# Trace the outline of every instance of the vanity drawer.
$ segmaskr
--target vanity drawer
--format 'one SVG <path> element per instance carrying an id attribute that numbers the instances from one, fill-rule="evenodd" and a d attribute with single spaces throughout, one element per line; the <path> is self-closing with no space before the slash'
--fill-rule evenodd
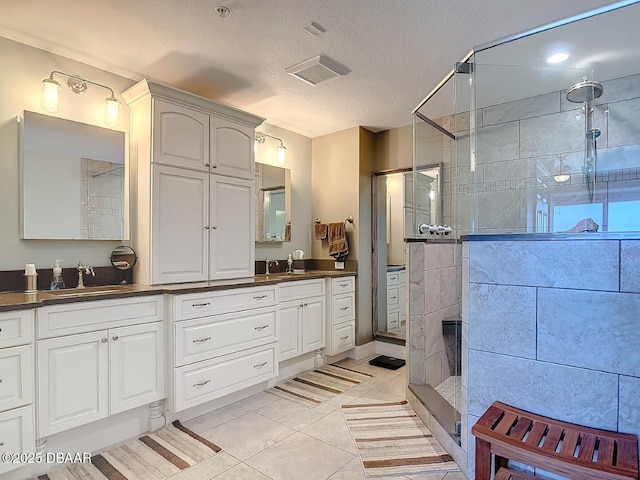
<path id="1" fill-rule="evenodd" d="M 355 346 L 355 322 L 350 322 L 332 326 L 332 349 L 333 355 L 343 352 L 352 348 Z"/>
<path id="2" fill-rule="evenodd" d="M 17 409 L 6 412 L 0 414 L 0 454 L 8 453 L 17 454 L 23 453 L 30 454 L 35 453 L 35 436 L 33 406 L 29 406 Z M 0 462 L 0 474 L 16 468 L 20 467 L 19 463 L 10 463 Z"/>
<path id="3" fill-rule="evenodd" d="M 44 306 L 38 310 L 37 334 L 39 339 L 72 334 L 85 333 L 99 330 L 159 321 L 164 318 L 164 303 L 162 294 L 157 296 L 146 296 L 121 299 L 99 300 L 59 305 Z"/>
<path id="4" fill-rule="evenodd" d="M 355 277 L 352 276 L 348 277 L 331 278 L 331 291 L 333 295 L 345 292 L 355 292 Z"/>
<path id="5" fill-rule="evenodd" d="M 387 330 L 390 331 L 397 330 L 399 326 L 399 320 L 400 316 L 398 311 L 394 311 L 392 312 L 388 312 L 387 317 Z"/>
<path id="6" fill-rule="evenodd" d="M 345 322 L 346 321 L 355 320 L 355 293 L 349 293 L 342 295 L 336 295 L 332 297 L 332 306 L 333 312 L 332 319 L 333 325 Z"/>
<path id="7" fill-rule="evenodd" d="M 33 338 L 34 310 L 19 310 L 0 313 L 0 348 L 21 345 L 31 343 Z"/>
<path id="8" fill-rule="evenodd" d="M 221 356 L 233 352 L 277 341 L 276 330 L 277 311 L 275 306 L 238 313 L 221 315 L 184 321 L 175 324 L 175 366 L 181 366 L 199 361 Z"/>
<path id="9" fill-rule="evenodd" d="M 193 318 L 197 318 L 217 313 L 226 313 L 268 306 L 275 306 L 277 302 L 276 284 L 269 286 L 231 289 L 222 291 L 215 291 L 203 293 L 179 295 L 174 296 L 175 320 L 178 321 Z"/>
<path id="10" fill-rule="evenodd" d="M 387 275 L 387 285 L 389 286 L 394 285 L 398 285 L 399 283 L 399 272 L 388 272 Z"/>
<path id="11" fill-rule="evenodd" d="M 276 343 L 267 346 L 259 347 L 229 355 L 212 360 L 182 367 L 175 369 L 175 406 L 176 412 L 192 407 L 278 376 L 278 364 L 276 356 Z"/>
<path id="12" fill-rule="evenodd" d="M 33 350 L 31 345 L 0 350 L 0 411 L 6 410 L 25 405 L 33 402 L 33 374 L 34 370 L 33 361 Z"/>
<path id="13" fill-rule="evenodd" d="M 400 293 L 399 288 L 395 287 L 391 287 L 387 289 L 387 304 L 388 308 L 392 308 L 397 307 L 400 305 Z"/>
<path id="14" fill-rule="evenodd" d="M 280 300 L 297 299 L 313 296 L 324 295 L 325 293 L 325 279 L 313 279 L 315 280 L 291 281 L 279 284 L 279 296 Z"/>

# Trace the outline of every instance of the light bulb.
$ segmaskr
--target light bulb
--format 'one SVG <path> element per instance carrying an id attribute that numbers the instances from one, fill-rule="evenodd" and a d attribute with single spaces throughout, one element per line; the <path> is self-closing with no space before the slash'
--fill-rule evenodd
<path id="1" fill-rule="evenodd" d="M 60 84 L 52 78 L 47 78 L 42 81 L 41 92 L 41 105 L 44 110 L 48 112 L 54 113 L 58 111 L 59 105 L 59 96 Z"/>
<path id="2" fill-rule="evenodd" d="M 117 127 L 119 120 L 119 112 L 120 102 L 116 98 L 112 97 L 107 97 L 105 101 L 104 120 L 106 125 L 113 127 Z"/>
<path id="3" fill-rule="evenodd" d="M 286 149 L 287 148 L 282 145 L 277 148 L 277 158 L 278 162 L 280 165 L 284 165 L 286 161 Z"/>

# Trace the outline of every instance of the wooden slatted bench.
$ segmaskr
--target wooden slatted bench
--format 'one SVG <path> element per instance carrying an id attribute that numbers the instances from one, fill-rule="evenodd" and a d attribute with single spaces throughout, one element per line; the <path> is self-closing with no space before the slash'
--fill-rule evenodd
<path id="1" fill-rule="evenodd" d="M 491 454 L 495 454 L 495 480 L 515 480 L 536 478 L 526 474 L 507 469 L 507 461 L 512 460 L 575 480 L 620 480 L 631 479 L 638 480 L 638 438 L 634 435 L 614 432 L 585 427 L 556 420 L 527 412 L 499 402 L 494 402 L 472 428 L 471 432 L 476 438 L 475 480 L 490 480 L 492 463 Z"/>

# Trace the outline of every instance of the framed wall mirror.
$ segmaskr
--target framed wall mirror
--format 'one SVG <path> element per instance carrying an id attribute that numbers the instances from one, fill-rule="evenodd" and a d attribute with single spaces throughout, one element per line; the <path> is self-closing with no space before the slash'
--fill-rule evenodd
<path id="1" fill-rule="evenodd" d="M 256 242 L 263 242 L 270 243 L 291 241 L 291 189 L 290 170 L 265 164 L 256 163 Z"/>
<path id="2" fill-rule="evenodd" d="M 20 198 L 21 239 L 107 240 L 125 240 L 125 133 L 31 112 L 25 111 L 19 116 L 21 193 Z"/>

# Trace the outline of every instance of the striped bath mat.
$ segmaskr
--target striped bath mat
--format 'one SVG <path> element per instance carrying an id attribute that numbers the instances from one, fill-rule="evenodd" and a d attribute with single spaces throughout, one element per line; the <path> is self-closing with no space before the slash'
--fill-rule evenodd
<path id="1" fill-rule="evenodd" d="M 342 405 L 342 411 L 361 458 L 366 476 L 371 477 L 439 472 L 459 472 L 459 468 L 452 458 L 443 448 L 417 416 L 407 401 L 370 404 L 352 404 Z"/>
<path id="2" fill-rule="evenodd" d="M 38 480 L 69 480 L 73 479 L 96 480 L 164 480 L 220 452 L 221 448 L 175 421 L 159 430 L 110 448 L 91 457 L 91 463 L 81 463 L 69 464 L 53 469 L 47 474 L 37 477 Z"/>
<path id="3" fill-rule="evenodd" d="M 373 377 L 369 374 L 335 364 L 330 364 L 301 374 L 292 379 L 281 382 L 266 391 L 273 394 L 296 402 L 309 407 L 314 407 L 330 399 L 336 395 L 340 394 Z"/>

